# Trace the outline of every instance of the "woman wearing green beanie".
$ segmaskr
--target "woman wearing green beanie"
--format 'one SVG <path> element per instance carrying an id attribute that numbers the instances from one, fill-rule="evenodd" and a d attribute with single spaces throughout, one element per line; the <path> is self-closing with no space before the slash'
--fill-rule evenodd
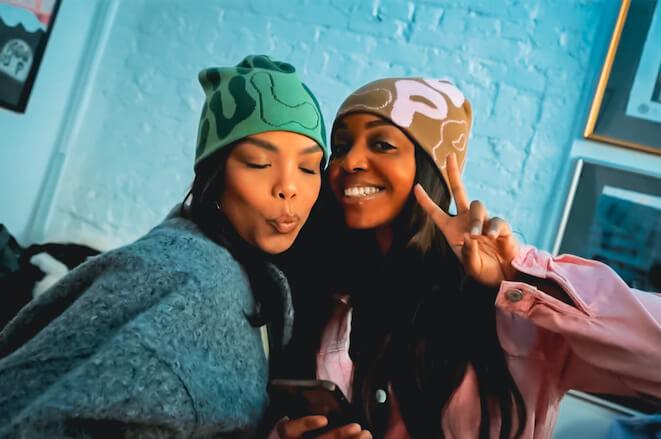
<path id="1" fill-rule="evenodd" d="M 283 274 L 268 259 L 291 247 L 317 198 L 321 182 L 320 174 L 328 159 L 323 121 L 317 102 L 291 65 L 262 56 L 249 56 L 235 67 L 206 69 L 198 75 L 206 95 L 199 130 L 195 162 L 195 180 L 187 197 L 163 222 L 137 241 L 87 261 L 27 306 L 0 332 L 0 438 L 17 437 L 188 437 L 254 437 L 267 405 L 266 387 L 270 359 L 276 358 L 291 336 L 292 308 L 288 284 Z"/>

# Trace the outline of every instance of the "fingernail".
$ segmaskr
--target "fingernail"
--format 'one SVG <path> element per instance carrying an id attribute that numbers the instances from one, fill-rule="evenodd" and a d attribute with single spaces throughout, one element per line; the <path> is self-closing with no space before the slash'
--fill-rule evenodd
<path id="1" fill-rule="evenodd" d="M 497 237 L 498 233 L 497 229 L 490 229 L 488 233 L 489 236 L 494 238 Z"/>
<path id="2" fill-rule="evenodd" d="M 475 236 L 480 234 L 480 230 L 479 226 L 475 225 L 474 225 L 471 230 L 471 235 Z"/>

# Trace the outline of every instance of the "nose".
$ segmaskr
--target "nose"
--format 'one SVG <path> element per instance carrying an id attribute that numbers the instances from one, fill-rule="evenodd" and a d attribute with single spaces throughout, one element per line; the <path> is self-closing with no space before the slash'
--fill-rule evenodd
<path id="1" fill-rule="evenodd" d="M 289 200 L 295 198 L 297 194 L 297 185 L 294 177 L 290 171 L 285 171 L 287 172 L 283 172 L 281 176 L 274 186 L 274 196 L 281 199 L 285 200 Z"/>
<path id="2" fill-rule="evenodd" d="M 277 194 L 278 198 L 283 199 L 291 199 L 295 197 L 296 195 L 296 191 L 294 187 L 292 186 L 286 186 L 278 190 Z"/>
<path id="3" fill-rule="evenodd" d="M 361 145 L 355 144 L 345 155 L 342 162 L 343 168 L 345 171 L 350 173 L 362 171 L 367 169 L 368 165 L 368 161 L 365 152 L 365 148 Z"/>

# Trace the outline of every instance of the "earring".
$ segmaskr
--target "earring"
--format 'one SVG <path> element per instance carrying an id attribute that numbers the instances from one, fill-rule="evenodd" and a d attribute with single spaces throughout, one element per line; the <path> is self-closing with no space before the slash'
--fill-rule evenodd
<path id="1" fill-rule="evenodd" d="M 215 204 L 218 211 L 222 212 L 222 209 L 218 201 L 216 201 Z"/>

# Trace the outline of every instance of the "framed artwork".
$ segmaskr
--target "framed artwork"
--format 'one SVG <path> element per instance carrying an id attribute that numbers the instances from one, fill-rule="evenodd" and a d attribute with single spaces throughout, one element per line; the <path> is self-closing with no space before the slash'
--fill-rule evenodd
<path id="1" fill-rule="evenodd" d="M 661 0 L 623 0 L 591 107 L 584 133 L 586 138 L 653 153 L 661 155 Z"/>
<path id="2" fill-rule="evenodd" d="M 0 106 L 21 113 L 25 111 L 32 87 L 60 4 L 60 0 L 0 0 Z"/>
<path id="3" fill-rule="evenodd" d="M 573 177 L 567 203 L 554 248 L 554 254 L 572 254 L 602 262 L 610 266 L 631 287 L 652 293 L 661 291 L 661 175 L 646 175 L 578 159 Z M 644 413 L 656 413 L 661 411 L 661 401 L 654 399 L 628 398 L 609 395 L 598 395 L 599 397 Z"/>

